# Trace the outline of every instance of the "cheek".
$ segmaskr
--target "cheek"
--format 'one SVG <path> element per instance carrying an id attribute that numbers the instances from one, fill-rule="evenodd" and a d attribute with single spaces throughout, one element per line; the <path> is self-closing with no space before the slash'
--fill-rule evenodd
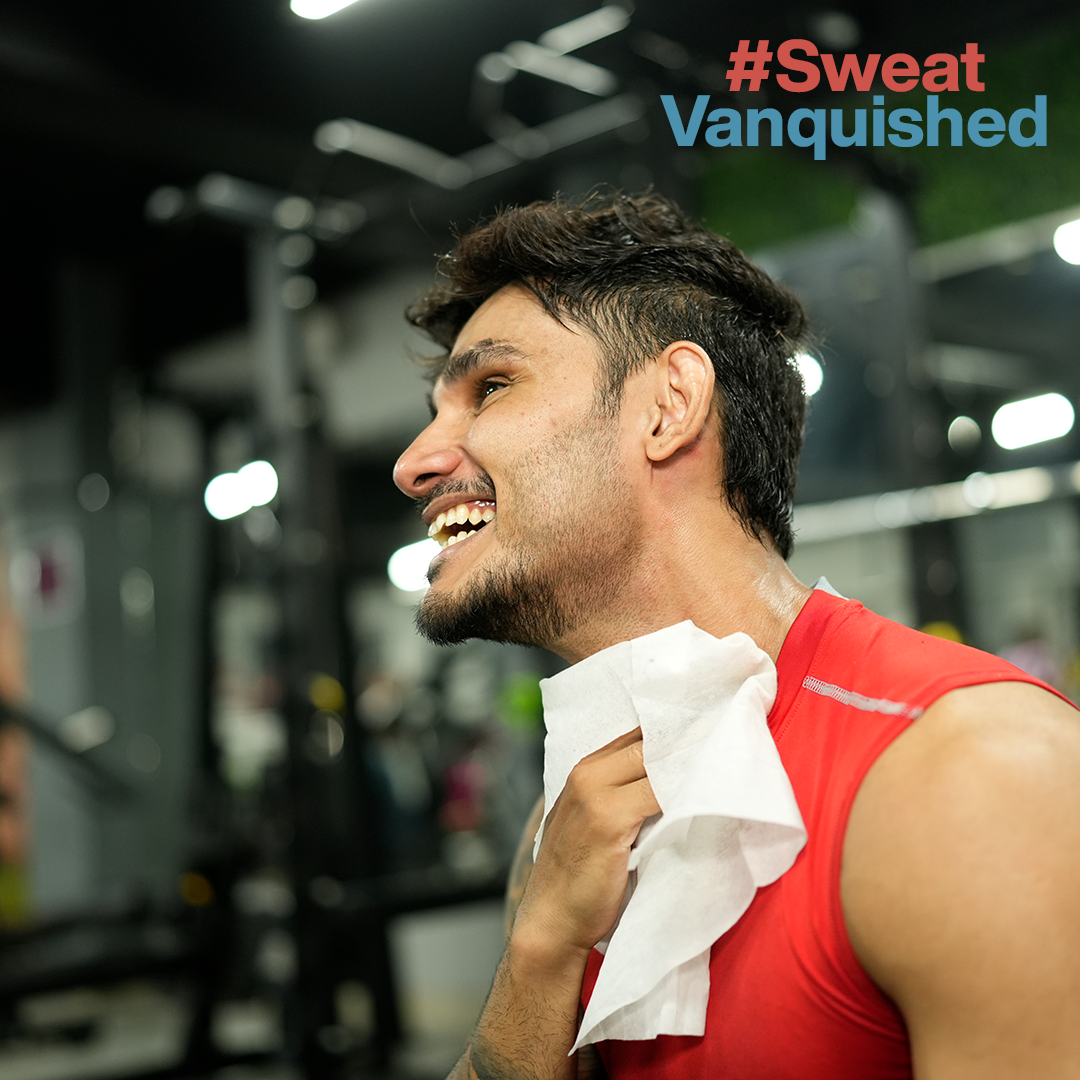
<path id="1" fill-rule="evenodd" d="M 562 521 L 594 517 L 605 519 L 610 516 L 613 506 L 621 506 L 624 502 L 625 473 L 616 432 L 605 426 L 600 428 L 585 427 L 571 434 L 567 434 L 545 448 L 539 448 L 534 459 L 537 474 L 545 485 L 539 500 Z"/>
<path id="2" fill-rule="evenodd" d="M 472 445 L 481 467 L 491 466 L 496 492 L 503 509 L 504 528 L 513 520 L 547 519 L 556 530 L 560 523 L 595 508 L 608 512 L 625 477 L 618 426 L 599 421 L 586 410 L 571 417 L 541 412 L 512 425 L 475 424 Z"/>
<path id="3" fill-rule="evenodd" d="M 475 417 L 469 430 L 468 437 L 470 444 L 487 452 L 497 452 L 501 449 L 532 443 L 550 437 L 556 425 L 556 418 L 542 404 L 539 408 L 531 409 L 521 400 L 493 401 Z"/>

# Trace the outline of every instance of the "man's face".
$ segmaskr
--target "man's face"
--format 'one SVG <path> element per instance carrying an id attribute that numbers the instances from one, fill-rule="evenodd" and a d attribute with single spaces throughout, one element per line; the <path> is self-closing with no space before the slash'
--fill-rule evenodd
<path id="1" fill-rule="evenodd" d="M 481 305 L 462 330 L 432 396 L 435 418 L 396 464 L 395 481 L 404 492 L 419 500 L 431 532 L 445 546 L 428 570 L 430 585 L 416 618 L 421 631 L 438 644 L 449 644 L 475 637 L 555 648 L 607 605 L 630 576 L 644 523 L 635 520 L 623 463 L 620 420 L 599 414 L 596 404 L 599 364 L 596 343 L 583 331 L 561 325 L 522 287 L 507 287 Z"/>

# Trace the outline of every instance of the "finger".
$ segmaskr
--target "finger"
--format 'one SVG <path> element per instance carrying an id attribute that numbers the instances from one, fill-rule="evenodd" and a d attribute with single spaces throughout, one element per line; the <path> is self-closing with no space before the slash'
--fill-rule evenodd
<path id="1" fill-rule="evenodd" d="M 602 823 L 595 823 L 595 836 L 603 836 L 628 852 L 635 842 L 642 826 L 647 819 L 662 812 L 651 785 L 646 777 L 633 783 L 614 789 L 609 795 Z"/>
<path id="2" fill-rule="evenodd" d="M 607 744 L 593 753 L 600 754 L 606 752 L 616 752 L 632 745 L 642 743 L 643 737 L 641 726 L 639 726 L 618 736 Z"/>
<path id="3" fill-rule="evenodd" d="M 614 843 L 627 849 L 632 844 L 642 823 L 648 818 L 663 812 L 647 776 L 635 781 L 599 790 L 585 791 L 573 780 L 555 802 L 545 827 L 544 842 L 564 833 L 574 833 L 581 828 L 594 844 Z"/>
<path id="4" fill-rule="evenodd" d="M 620 821 L 636 830 L 646 818 L 663 812 L 647 776 L 640 779 L 615 788 L 608 793 L 607 802 L 607 809 L 611 816 L 612 821 Z"/>
<path id="5" fill-rule="evenodd" d="M 646 774 L 640 729 L 635 729 L 584 757 L 572 770 L 571 775 L 578 781 L 583 781 L 590 786 L 607 787 L 616 787 L 642 779 Z"/>
<path id="6" fill-rule="evenodd" d="M 662 809 L 657 799 L 653 788 L 648 778 L 644 778 L 627 785 L 621 790 L 636 808 L 636 812 L 640 814 L 643 820 L 648 817 L 661 813 Z"/>

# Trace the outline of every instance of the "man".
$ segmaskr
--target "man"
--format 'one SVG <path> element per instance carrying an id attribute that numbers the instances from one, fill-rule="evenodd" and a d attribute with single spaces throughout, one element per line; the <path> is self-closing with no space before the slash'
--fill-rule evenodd
<path id="1" fill-rule="evenodd" d="M 433 562 L 417 625 L 434 641 L 450 644 L 473 636 L 546 646 L 571 662 L 687 619 L 718 638 L 743 630 L 777 663 L 779 690 L 768 722 L 808 828 L 808 843 L 789 872 L 757 894 L 745 916 L 713 946 L 706 1034 L 598 1045 L 611 1076 L 829 1080 L 917 1075 L 922 1080 L 1020 1080 L 1080 1077 L 1080 723 L 1070 705 L 995 657 L 913 633 L 794 578 L 784 561 L 791 548 L 791 505 L 805 404 L 793 358 L 806 331 L 799 304 L 726 241 L 694 225 L 658 196 L 544 204 L 507 211 L 463 237 L 443 265 L 444 278 L 411 314 L 449 353 L 435 365 L 431 423 L 399 460 L 394 475 L 445 547 Z M 567 1057 L 600 959 L 592 948 L 615 925 L 626 884 L 629 853 L 643 821 L 660 810 L 645 773 L 640 732 L 630 732 L 579 762 L 551 813 L 487 1004 L 454 1078 L 547 1080 L 585 1075 L 587 1054 Z"/>

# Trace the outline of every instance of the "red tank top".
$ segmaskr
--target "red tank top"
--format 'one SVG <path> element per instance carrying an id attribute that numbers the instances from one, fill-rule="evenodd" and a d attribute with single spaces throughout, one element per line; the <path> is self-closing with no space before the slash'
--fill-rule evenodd
<path id="1" fill-rule="evenodd" d="M 807 827 L 808 841 L 793 867 L 776 882 L 759 890 L 745 915 L 711 948 L 711 985 L 704 1036 L 661 1036 L 653 1040 L 603 1042 L 597 1047 L 612 1080 L 888 1080 L 911 1077 L 910 1052 L 903 1018 L 861 968 L 846 934 L 839 889 L 842 848 L 850 807 L 865 773 L 885 748 L 938 697 L 957 687 L 999 681 L 1039 682 L 999 658 L 967 647 L 922 634 L 871 613 L 858 604 L 817 589 L 788 633 L 778 660 L 778 694 L 768 722 Z M 603 958 L 594 950 L 586 974 L 582 1000 L 588 1000 Z"/>

